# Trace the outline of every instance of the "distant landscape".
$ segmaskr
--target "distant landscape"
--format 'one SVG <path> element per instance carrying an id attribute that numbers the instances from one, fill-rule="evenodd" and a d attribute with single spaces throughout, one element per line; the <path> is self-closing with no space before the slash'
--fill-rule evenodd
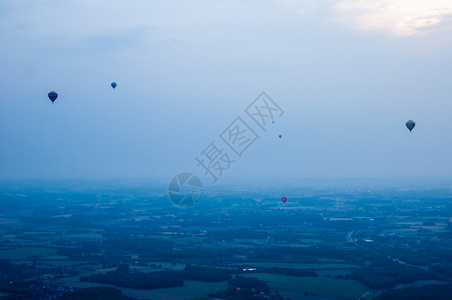
<path id="1" fill-rule="evenodd" d="M 361 187 L 341 185 L 292 188 L 284 190 L 288 199 L 285 205 L 280 199 L 278 189 L 242 188 L 236 190 L 221 188 L 210 189 L 198 205 L 182 209 L 174 206 L 165 192 L 165 186 L 115 182 L 85 182 L 69 181 L 62 184 L 25 182 L 5 182 L 0 185 L 0 299 L 76 299 L 80 298 L 105 299 L 212 299 L 404 299 L 412 293 L 418 297 L 436 295 L 434 299 L 447 299 L 452 290 L 452 186 L 443 185 L 396 188 L 384 186 Z"/>

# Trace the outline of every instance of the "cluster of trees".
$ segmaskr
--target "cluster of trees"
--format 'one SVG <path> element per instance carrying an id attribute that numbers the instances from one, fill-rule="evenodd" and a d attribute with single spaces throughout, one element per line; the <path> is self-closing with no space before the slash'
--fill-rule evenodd
<path id="1" fill-rule="evenodd" d="M 174 242 L 168 241 L 161 239 L 156 239 L 123 237 L 123 238 L 108 239 L 102 242 L 92 241 L 79 241 L 76 248 L 59 248 L 57 252 L 58 255 L 66 256 L 74 260 L 91 258 L 94 259 L 98 259 L 100 253 L 115 253 L 114 257 L 121 257 L 129 253 L 133 248 L 133 252 L 142 255 L 152 256 L 155 257 L 168 256 L 173 252 Z M 112 257 L 109 257 L 110 261 Z"/>
<path id="2" fill-rule="evenodd" d="M 308 270 L 289 268 L 278 268 L 274 267 L 276 268 L 260 268 L 260 271 L 263 272 L 267 273 L 280 274 L 289 276 L 308 277 L 318 277 L 318 275 L 312 270 Z"/>
<path id="3" fill-rule="evenodd" d="M 390 288 L 398 284 L 409 283 L 420 280 L 439 280 L 444 279 L 435 273 L 412 267 L 405 265 L 401 265 L 397 263 L 390 264 L 387 264 L 383 267 L 368 267 L 352 270 L 350 276 L 352 279 L 356 279 L 360 281 L 370 288 L 377 289 Z"/>
<path id="4" fill-rule="evenodd" d="M 0 260 L 0 287 L 12 281 L 21 281 L 25 278 L 29 278 L 37 275 L 46 270 L 39 270 L 33 265 L 21 264 L 20 266 L 12 263 L 6 260 Z"/>
<path id="5" fill-rule="evenodd" d="M 379 300 L 403 300 L 407 299 L 414 300 L 422 300 L 426 299 L 437 300 L 450 300 L 452 293 L 452 284 L 445 285 L 432 285 L 420 287 L 391 290 L 385 292 L 376 299 Z"/>
<path id="6" fill-rule="evenodd" d="M 135 300 L 135 298 L 130 297 L 126 296 L 119 290 L 114 288 L 108 287 L 91 287 L 72 292 L 65 295 L 62 299 L 67 300 L 77 300 L 81 299 L 88 300 Z"/>
<path id="7" fill-rule="evenodd" d="M 368 245 L 377 251 L 381 256 L 385 257 L 389 256 L 398 258 L 403 261 L 413 265 L 423 266 L 427 267 L 436 264 L 448 265 L 452 263 L 452 254 L 450 250 L 450 238 L 444 235 L 444 233 L 438 233 L 439 238 L 432 241 L 431 237 L 421 239 L 417 236 L 410 238 L 393 236 L 391 237 L 374 237 L 375 243 L 374 245 Z M 400 246 L 407 244 L 411 246 L 405 247 Z M 389 244 L 395 247 L 388 247 Z M 414 247 L 411 245 L 417 245 Z"/>
<path id="8" fill-rule="evenodd" d="M 115 286 L 140 289 L 151 289 L 184 286 L 184 280 L 191 280 L 211 282 L 219 282 L 231 279 L 231 274 L 229 270 L 225 270 L 212 267 L 203 267 L 187 265 L 185 269 L 181 271 L 161 271 L 145 273 L 141 272 L 133 273 L 129 272 L 129 265 L 125 264 L 120 264 L 116 271 L 103 274 L 93 274 L 88 276 L 80 277 L 81 281 L 102 283 L 115 285 Z"/>
<path id="9" fill-rule="evenodd" d="M 228 281 L 228 286 L 227 290 L 221 292 L 208 294 L 211 297 L 225 299 L 252 300 L 250 299 L 269 299 L 282 300 L 282 298 L 277 291 L 271 290 L 267 283 L 256 278 L 250 277 L 236 276 L 236 277 Z"/>
<path id="10" fill-rule="evenodd" d="M 225 270 L 212 267 L 203 267 L 197 266 L 187 265 L 184 270 L 180 273 L 182 279 L 187 280 L 191 280 L 211 282 L 218 282 L 225 281 L 231 279 L 231 273 L 229 270 Z"/>
<path id="11" fill-rule="evenodd" d="M 164 271 L 145 273 L 128 273 L 115 271 L 104 274 L 94 274 L 87 276 L 81 276 L 79 281 L 94 282 L 116 285 L 114 286 L 122 287 L 140 289 L 150 289 L 174 287 L 183 286 L 184 284 L 183 280 L 178 277 L 175 271 Z"/>
<path id="12" fill-rule="evenodd" d="M 299 269 L 293 268 L 271 267 L 259 267 L 258 273 L 268 273 L 285 275 L 289 276 L 308 277 L 318 277 L 317 273 L 315 271 L 311 270 Z M 233 273 L 237 274 L 244 273 L 248 273 L 251 271 L 243 271 L 243 269 L 247 269 L 253 267 L 244 263 L 243 265 L 239 266 L 235 269 Z"/>
<path id="13" fill-rule="evenodd" d="M 358 263 L 362 261 L 360 257 L 363 251 L 362 249 L 348 249 L 325 245 L 320 246 L 304 247 L 303 248 L 297 247 L 262 247 L 254 249 L 254 253 L 248 255 L 248 258 L 253 261 L 270 261 L 274 262 L 283 261 L 287 261 L 303 263 L 313 263 L 317 262 L 317 259 L 339 259 L 342 261 L 346 261 L 350 263 Z"/>

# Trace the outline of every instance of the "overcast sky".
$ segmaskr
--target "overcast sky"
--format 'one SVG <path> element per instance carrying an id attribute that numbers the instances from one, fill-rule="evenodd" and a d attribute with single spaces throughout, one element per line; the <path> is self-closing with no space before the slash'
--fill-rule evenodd
<path id="1" fill-rule="evenodd" d="M 244 109 L 264 90 L 285 112 L 266 132 L 254 127 L 260 138 L 240 157 L 230 156 L 236 161 L 223 174 L 223 178 L 296 178 L 452 176 L 452 125 L 452 0 L 284 0 L 226 1 L 204 0 L 195 1 L 147 0 L 5 0 L 0 2 L 0 89 L 0 178 L 127 178 L 132 177 L 167 178 L 184 171 L 204 174 L 194 159 L 213 141 L 230 152 L 218 136 L 238 115 L 255 126 L 244 114 Z M 50 90 L 58 91 L 59 97 L 53 106 L 47 97 Z M 411 134 L 404 126 L 409 118 L 418 123 Z M 115 91 L 109 86 L 113 80 L 119 84 Z"/>

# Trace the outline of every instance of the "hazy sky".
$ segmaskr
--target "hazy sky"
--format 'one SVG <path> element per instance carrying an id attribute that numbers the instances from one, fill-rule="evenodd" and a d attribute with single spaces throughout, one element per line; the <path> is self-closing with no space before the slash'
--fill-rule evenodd
<path id="1" fill-rule="evenodd" d="M 223 174 L 223 178 L 283 178 L 452 176 L 452 125 L 452 0 L 285 0 L 226 1 L 204 0 L 195 1 L 147 0 L 2 0 L 0 4 L 0 88 L 0 178 L 114 178 L 133 177 L 169 178 L 182 171 L 202 173 L 194 158 L 213 141 L 221 141 L 218 136 L 264 90 L 286 112 L 267 133 L 259 132 L 260 138 Z M 46 96 L 52 89 L 60 94 L 53 106 Z M 418 123 L 411 135 L 404 125 L 410 118 Z M 115 91 L 110 86 L 112 80 L 119 84 Z"/>

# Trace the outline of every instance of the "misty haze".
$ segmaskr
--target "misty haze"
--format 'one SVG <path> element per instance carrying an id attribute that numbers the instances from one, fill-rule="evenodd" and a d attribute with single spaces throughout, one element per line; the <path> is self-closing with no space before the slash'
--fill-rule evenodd
<path id="1" fill-rule="evenodd" d="M 452 2 L 448 0 L 282 0 L 218 1 L 73 0 L 61 1 L 26 0 L 0 2 L 0 67 L 0 299 L 140 299 L 171 300 L 230 299 L 321 300 L 452 299 L 452 127 L 450 123 L 452 107 Z"/>

